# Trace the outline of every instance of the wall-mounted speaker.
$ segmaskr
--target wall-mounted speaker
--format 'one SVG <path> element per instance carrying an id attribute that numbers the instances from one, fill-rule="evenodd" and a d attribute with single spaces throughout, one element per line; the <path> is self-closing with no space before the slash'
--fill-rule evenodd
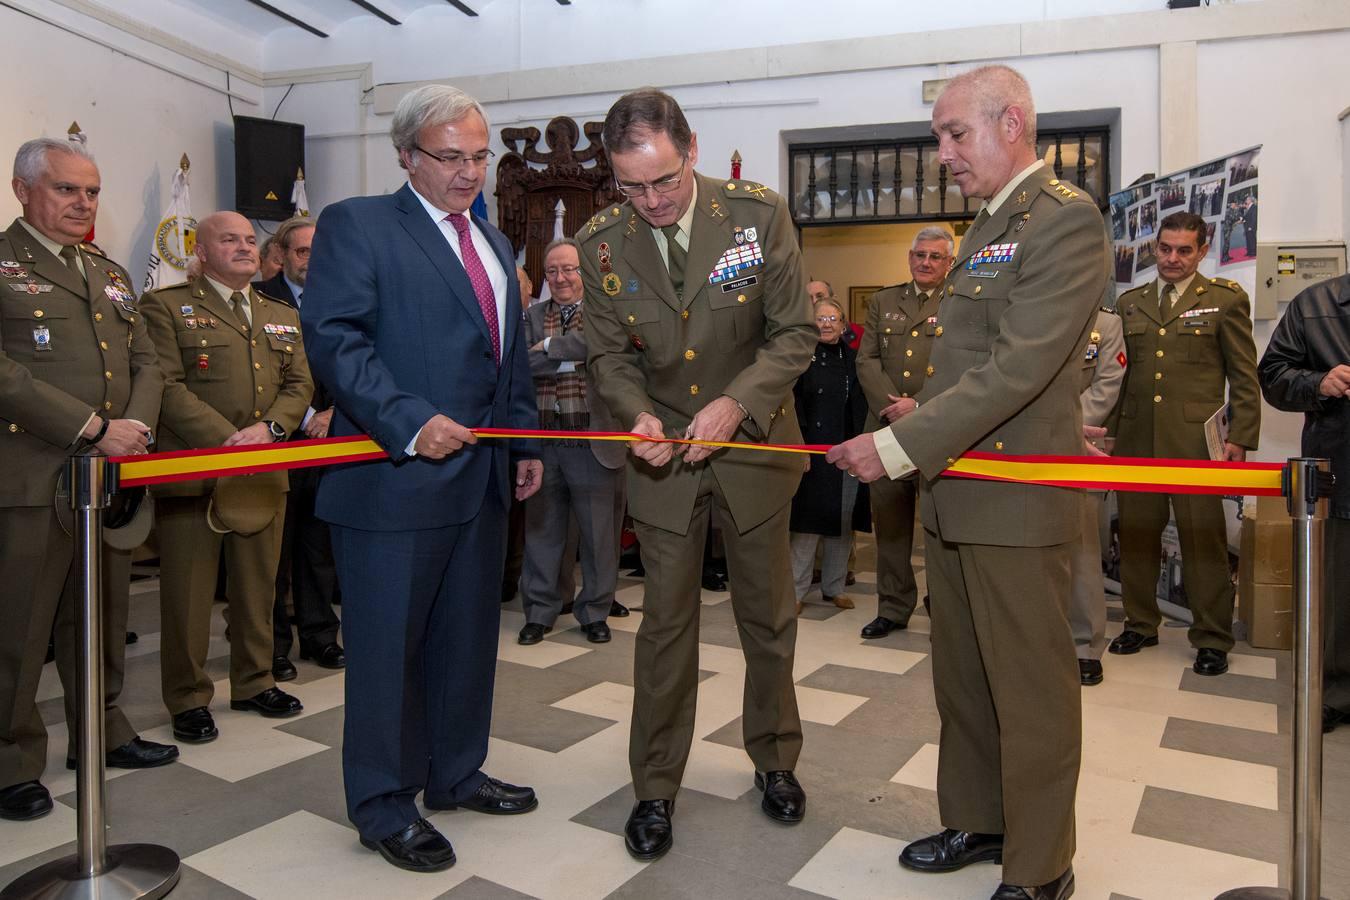
<path id="1" fill-rule="evenodd" d="M 297 174 L 304 166 L 304 125 L 245 116 L 234 116 L 235 134 L 236 210 L 247 218 L 274 221 L 286 220 L 294 214 L 291 196 Z"/>

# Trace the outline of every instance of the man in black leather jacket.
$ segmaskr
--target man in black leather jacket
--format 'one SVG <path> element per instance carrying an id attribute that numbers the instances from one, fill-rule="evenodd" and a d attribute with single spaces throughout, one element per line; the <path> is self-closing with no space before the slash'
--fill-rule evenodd
<path id="1" fill-rule="evenodd" d="M 1275 329 L 1257 370 L 1264 399 L 1277 409 L 1305 413 L 1301 452 L 1304 456 L 1329 458 L 1337 480 L 1326 526 L 1326 585 L 1323 731 L 1330 731 L 1350 718 L 1350 274 L 1316 284 L 1296 296 Z"/>

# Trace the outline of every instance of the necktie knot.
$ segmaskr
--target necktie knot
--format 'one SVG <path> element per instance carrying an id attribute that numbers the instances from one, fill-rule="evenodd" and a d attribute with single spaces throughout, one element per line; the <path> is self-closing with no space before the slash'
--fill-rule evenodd
<path id="1" fill-rule="evenodd" d="M 248 329 L 250 324 L 248 316 L 248 303 L 246 295 L 238 291 L 234 291 L 230 296 L 229 300 L 231 308 L 241 325 Z"/>
<path id="2" fill-rule="evenodd" d="M 67 245 L 60 248 L 59 255 L 66 265 L 77 277 L 83 281 L 84 275 L 79 265 L 79 258 L 78 253 L 75 247 Z"/>
<path id="3" fill-rule="evenodd" d="M 467 217 L 461 213 L 453 213 L 446 216 L 446 218 L 452 225 L 458 234 L 462 237 L 469 233 L 470 223 Z"/>

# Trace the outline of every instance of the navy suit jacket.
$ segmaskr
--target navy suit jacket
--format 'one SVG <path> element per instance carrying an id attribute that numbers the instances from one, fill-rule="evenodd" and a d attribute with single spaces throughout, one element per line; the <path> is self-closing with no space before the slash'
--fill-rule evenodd
<path id="1" fill-rule="evenodd" d="M 328 206 L 318 220 L 301 312 L 306 351 L 313 374 L 329 388 L 337 408 L 329 435 L 367 434 L 389 453 L 390 460 L 334 467 L 325 474 L 317 499 L 316 514 L 330 523 L 367 530 L 399 531 L 460 525 L 474 518 L 489 491 L 509 507 L 515 461 L 539 456 L 533 441 L 486 439 L 437 461 L 404 453 L 408 444 L 431 417 L 440 412 L 466 427 L 538 428 L 538 418 L 522 325 L 514 258 L 507 238 L 487 222 L 474 220 L 488 237 L 508 278 L 500 368 L 494 360 L 487 327 L 466 271 L 408 185 L 391 195 L 353 198 Z"/>

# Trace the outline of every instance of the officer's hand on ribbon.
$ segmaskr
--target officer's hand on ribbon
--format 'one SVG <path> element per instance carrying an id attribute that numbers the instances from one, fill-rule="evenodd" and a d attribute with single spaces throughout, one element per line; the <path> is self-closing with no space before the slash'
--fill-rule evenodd
<path id="1" fill-rule="evenodd" d="M 670 462 L 674 455 L 674 444 L 639 441 L 630 445 L 634 455 L 650 465 L 659 468 Z M 630 431 L 636 434 L 657 438 L 665 437 L 661 421 L 649 413 L 639 413 Z"/>
<path id="2" fill-rule="evenodd" d="M 686 439 L 720 442 L 729 441 L 746 417 L 744 409 L 731 397 L 723 395 L 712 401 L 695 415 L 685 434 Z M 719 448 L 700 446 L 682 445 L 676 452 L 682 454 L 686 463 L 694 463 L 704 460 Z"/>
<path id="3" fill-rule="evenodd" d="M 878 480 L 887 474 L 870 433 L 864 433 L 841 444 L 831 447 L 826 456 L 826 460 L 840 469 L 853 475 L 863 482 L 868 483 Z"/>
<path id="4" fill-rule="evenodd" d="M 265 422 L 260 422 L 235 432 L 224 441 L 221 446 L 226 447 L 261 444 L 269 444 L 274 443 L 276 439 Z"/>
<path id="5" fill-rule="evenodd" d="M 102 438 L 95 446 L 103 453 L 108 456 L 140 455 L 146 453 L 148 448 L 150 432 L 145 424 L 135 419 L 113 419 L 108 422 L 107 430 Z M 93 424 L 95 428 L 101 427 L 96 418 Z"/>

